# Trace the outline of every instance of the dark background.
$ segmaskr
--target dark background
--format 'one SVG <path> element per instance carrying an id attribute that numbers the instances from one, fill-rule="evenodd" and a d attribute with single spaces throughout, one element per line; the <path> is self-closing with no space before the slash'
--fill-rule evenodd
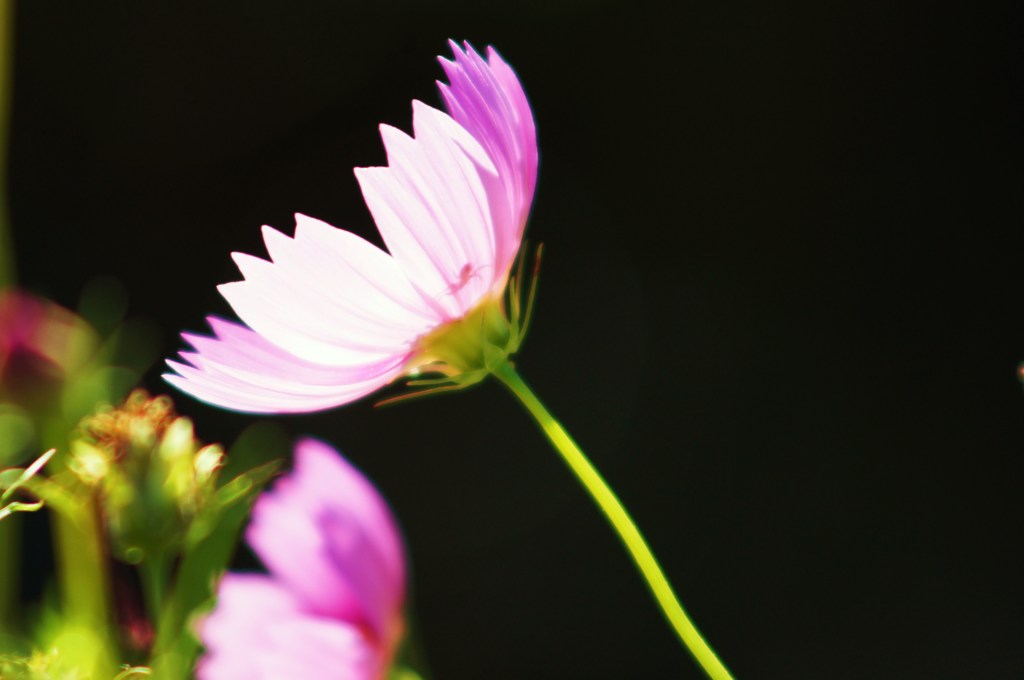
<path id="1" fill-rule="evenodd" d="M 177 331 L 202 329 L 206 313 L 231 313 L 214 286 L 239 278 L 229 252 L 264 254 L 258 227 L 266 222 L 290 233 L 296 210 L 378 239 L 350 168 L 385 163 L 377 123 L 409 128 L 412 97 L 440 106 L 434 85 L 448 36 L 496 46 L 519 72 L 538 120 L 542 166 L 529 237 L 547 246 L 538 314 L 520 369 L 620 492 L 707 638 L 740 678 L 1024 678 L 1024 607 L 1020 544 L 1024 397 L 1015 370 L 1024 353 L 1020 25 L 993 7 L 945 11 L 886 2 L 682 3 L 671 13 L 635 2 L 413 3 L 268 2 L 198 3 L 57 3 L 35 0 L 18 3 L 10 195 L 21 280 L 69 307 L 96 274 L 112 274 L 127 285 L 132 314 L 151 319 L 161 330 L 163 357 L 180 350 Z M 378 411 L 368 401 L 326 413 L 281 419 L 290 432 L 316 434 L 339 446 L 378 483 L 402 519 L 414 562 L 415 606 L 435 679 L 701 677 L 669 631 L 613 534 L 524 413 L 493 381 L 466 393 Z M 205 439 L 230 441 L 254 419 L 176 396 Z M 144 381 L 151 390 L 167 391 L 156 365 Z"/>

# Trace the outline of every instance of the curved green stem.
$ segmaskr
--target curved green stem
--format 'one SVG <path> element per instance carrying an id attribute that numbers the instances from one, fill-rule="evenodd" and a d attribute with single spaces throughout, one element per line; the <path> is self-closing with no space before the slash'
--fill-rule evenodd
<path id="1" fill-rule="evenodd" d="M 617 497 L 566 431 L 551 414 L 509 363 L 505 362 L 494 369 L 493 373 L 519 400 L 536 420 L 554 446 L 601 509 L 620 537 L 643 576 L 666 617 L 679 637 L 708 676 L 714 680 L 731 680 L 732 676 L 703 638 L 686 613 L 642 535 Z"/>

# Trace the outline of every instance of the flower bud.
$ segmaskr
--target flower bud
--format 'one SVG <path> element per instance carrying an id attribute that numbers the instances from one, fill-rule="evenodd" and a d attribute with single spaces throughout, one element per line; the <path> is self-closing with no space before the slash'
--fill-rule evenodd
<path id="1" fill-rule="evenodd" d="M 151 397 L 143 390 L 135 390 L 118 408 L 108 408 L 84 420 L 81 426 L 82 436 L 72 444 L 70 468 L 82 482 L 99 490 L 99 498 L 115 555 L 128 562 L 139 562 L 150 554 L 160 554 L 181 549 L 194 519 L 214 501 L 217 474 L 224 458 L 219 446 L 205 446 L 195 438 L 191 420 L 177 416 L 169 397 Z"/>

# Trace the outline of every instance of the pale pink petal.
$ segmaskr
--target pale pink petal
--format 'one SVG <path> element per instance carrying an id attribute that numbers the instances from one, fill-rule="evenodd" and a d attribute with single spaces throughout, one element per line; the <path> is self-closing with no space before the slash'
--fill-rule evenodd
<path id="1" fill-rule="evenodd" d="M 238 253 L 233 255 L 246 280 L 220 286 L 221 292 L 238 314 L 251 328 L 287 351 L 317 363 L 342 366 L 358 365 L 408 351 L 418 337 L 436 325 L 439 318 L 423 305 L 416 290 L 403 279 L 396 263 L 386 254 L 358 237 L 328 236 L 324 229 L 315 227 L 309 218 L 302 217 L 303 239 L 292 239 L 270 228 L 264 228 L 264 238 L 273 262 Z M 334 255 L 338 250 L 345 253 L 341 258 Z"/>
<path id="2" fill-rule="evenodd" d="M 514 72 L 493 48 L 488 48 L 488 60 L 483 59 L 467 42 L 464 49 L 451 41 L 454 61 L 440 59 L 450 84 L 437 83 L 451 116 L 475 138 L 487 151 L 498 171 L 498 180 L 485 178 L 494 218 L 497 241 L 496 265 L 507 272 L 519 248 L 535 190 L 538 162 L 535 124 L 530 106 L 520 83 Z"/>
<path id="3" fill-rule="evenodd" d="M 491 286 L 494 276 L 495 241 L 490 208 L 482 175 L 496 176 L 494 167 L 483 149 L 468 133 L 444 113 L 418 102 L 413 102 L 415 138 L 388 126 L 381 126 L 381 133 L 388 155 L 388 166 L 383 168 L 357 168 L 356 172 L 364 197 L 387 246 L 410 280 L 451 317 L 457 318 L 473 307 Z"/>
<path id="4" fill-rule="evenodd" d="M 256 503 L 246 539 L 276 578 L 295 594 L 307 610 L 367 627 L 385 647 L 394 634 L 404 596 L 405 562 L 401 539 L 394 518 L 374 487 L 332 448 L 321 442 L 307 438 L 296 445 L 295 472 L 282 478 Z"/>
<path id="5" fill-rule="evenodd" d="M 291 355 L 244 326 L 212 317 L 208 320 L 216 337 L 183 334 L 183 338 L 195 348 L 198 352 L 182 352 L 180 356 L 191 365 L 168 361 L 178 375 L 168 374 L 163 377 L 178 388 L 202 400 L 232 409 L 256 412 L 296 412 L 328 408 L 350 402 L 374 391 L 398 376 L 406 360 L 404 355 L 387 358 L 376 362 L 348 368 L 319 365 Z"/>
<path id="6" fill-rule="evenodd" d="M 452 294 L 464 301 L 462 311 L 468 311 L 491 286 L 495 277 L 494 264 L 496 253 L 494 227 L 484 180 L 497 177 L 497 171 L 486 152 L 472 136 L 449 116 L 418 101 L 413 101 L 414 116 L 413 123 L 419 161 L 409 170 L 420 170 L 422 182 L 431 188 L 440 212 L 444 215 L 449 239 L 458 244 L 463 255 L 463 265 L 458 273 L 457 288 Z"/>
<path id="7" fill-rule="evenodd" d="M 330 254 L 332 267 L 347 269 L 352 276 L 365 280 L 367 284 L 380 290 L 381 294 L 403 307 L 414 316 L 431 323 L 439 323 L 443 318 L 430 306 L 424 306 L 421 294 L 411 283 L 392 256 L 351 232 L 336 228 L 322 221 L 300 214 L 296 214 L 295 240 L 309 248 L 314 248 Z"/>
<path id="8" fill-rule="evenodd" d="M 393 375 L 360 385 L 351 386 L 344 391 L 339 390 L 337 394 L 313 396 L 276 390 L 253 382 L 245 382 L 226 376 L 213 374 L 171 361 L 167 361 L 178 374 L 164 374 L 164 379 L 179 389 L 202 401 L 225 408 L 254 413 L 300 413 L 328 409 L 357 400 L 377 390 L 399 374 L 397 369 Z"/>
<path id="9" fill-rule="evenodd" d="M 219 589 L 217 609 L 200 625 L 200 636 L 208 651 L 197 667 L 197 679 L 202 680 L 283 680 L 313 678 L 328 680 L 377 680 L 381 675 L 384 661 L 379 650 L 358 627 L 346 622 L 319 617 L 306 612 L 286 589 L 265 576 L 229 574 L 222 579 Z"/>

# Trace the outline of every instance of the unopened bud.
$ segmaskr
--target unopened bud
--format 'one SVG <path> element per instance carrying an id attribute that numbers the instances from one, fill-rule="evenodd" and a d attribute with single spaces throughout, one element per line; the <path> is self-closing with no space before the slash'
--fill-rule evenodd
<path id="1" fill-rule="evenodd" d="M 83 438 L 73 444 L 71 467 L 85 483 L 101 485 L 100 500 L 116 554 L 124 560 L 136 562 L 149 552 L 162 552 L 180 547 L 194 519 L 212 499 L 224 453 L 218 446 L 205 446 L 196 439 L 191 421 L 176 414 L 169 397 L 151 397 L 143 390 L 136 390 L 118 408 L 108 408 L 85 420 L 82 425 Z"/>

